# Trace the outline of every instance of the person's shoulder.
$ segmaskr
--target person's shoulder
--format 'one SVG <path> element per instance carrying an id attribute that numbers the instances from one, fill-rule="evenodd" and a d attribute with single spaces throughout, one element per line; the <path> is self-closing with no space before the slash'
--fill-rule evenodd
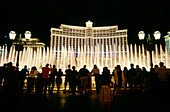
<path id="1" fill-rule="evenodd" d="M 73 70 L 69 69 L 68 69 L 64 72 L 69 73 Z"/>
<path id="2" fill-rule="evenodd" d="M 42 68 L 43 69 L 48 70 L 52 70 L 52 68 L 46 67 Z"/>
<path id="3" fill-rule="evenodd" d="M 56 67 L 53 71 L 56 72 L 57 72 L 57 71 Z"/>
<path id="4" fill-rule="evenodd" d="M 155 69 L 155 71 L 159 70 L 159 67 Z"/>
<path id="5" fill-rule="evenodd" d="M 85 70 L 89 72 L 88 68 L 87 70 L 86 68 Z"/>
<path id="6" fill-rule="evenodd" d="M 136 72 L 136 70 L 134 68 L 132 69 L 133 68 L 129 69 L 129 72 Z"/>
<path id="7" fill-rule="evenodd" d="M 78 71 L 82 71 L 84 69 L 82 68 Z"/>
<path id="8" fill-rule="evenodd" d="M 70 72 L 74 73 L 77 73 L 77 70 L 73 71 Z"/>
<path id="9" fill-rule="evenodd" d="M 21 73 L 23 71 L 25 71 L 25 69 L 21 69 Z"/>
<path id="10" fill-rule="evenodd" d="M 161 69 L 168 70 L 165 66 L 164 66 L 160 68 L 163 68 Z"/>
<path id="11" fill-rule="evenodd" d="M 71 69 L 67 69 L 65 71 L 67 72 Z"/>
<path id="12" fill-rule="evenodd" d="M 93 69 L 90 71 L 93 72 L 95 70 Z"/>
<path id="13" fill-rule="evenodd" d="M 167 69 L 164 67 L 158 67 L 158 69 L 157 67 L 155 71 L 163 70 Z"/>
<path id="14" fill-rule="evenodd" d="M 37 70 L 34 71 L 36 72 L 34 73 L 39 74 L 39 71 Z"/>
<path id="15" fill-rule="evenodd" d="M 128 70 L 131 71 L 133 69 L 131 68 Z"/>

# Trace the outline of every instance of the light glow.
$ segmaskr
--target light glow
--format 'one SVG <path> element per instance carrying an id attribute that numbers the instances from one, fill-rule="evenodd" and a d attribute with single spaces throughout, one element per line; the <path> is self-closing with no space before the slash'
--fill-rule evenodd
<path id="1" fill-rule="evenodd" d="M 26 31 L 25 34 L 25 39 L 30 39 L 31 37 L 31 32 L 30 31 Z"/>
<path id="2" fill-rule="evenodd" d="M 16 36 L 16 35 L 15 31 L 10 31 L 9 36 L 11 40 L 14 40 Z"/>
<path id="3" fill-rule="evenodd" d="M 144 31 L 140 31 L 138 34 L 139 39 L 142 40 L 144 39 L 145 35 Z"/>
<path id="4" fill-rule="evenodd" d="M 155 31 L 154 34 L 154 36 L 156 40 L 160 39 L 161 35 L 162 34 L 158 31 Z"/>
<path id="5" fill-rule="evenodd" d="M 89 19 L 87 23 L 86 21 L 86 27 L 92 27 L 93 23 L 93 21 L 92 23 Z"/>
<path id="6" fill-rule="evenodd" d="M 64 72 L 67 67 L 68 64 L 72 65 L 70 66 L 75 66 L 77 70 L 81 70 L 79 69 L 83 67 L 83 65 L 87 65 L 87 68 L 90 72 L 92 69 L 94 64 L 98 64 L 97 65 L 100 70 L 100 73 L 102 73 L 103 67 L 107 66 L 111 73 L 115 66 L 120 65 L 122 69 L 126 66 L 126 67 L 130 68 L 130 64 L 133 63 L 140 66 L 141 67 L 145 66 L 148 71 L 150 67 L 149 63 L 150 58 L 149 53 L 144 51 L 144 44 L 140 47 L 135 44 L 135 45 L 130 44 L 130 47 L 127 43 L 127 38 L 123 38 L 127 34 L 124 34 L 128 32 L 123 32 L 118 35 L 111 35 L 114 34 L 112 33 L 106 35 L 105 32 L 106 32 L 108 27 L 93 27 L 90 29 L 95 30 L 96 33 L 97 31 L 99 36 L 95 36 L 93 35 L 89 37 L 86 33 L 85 29 L 89 29 L 85 27 L 80 27 L 82 28 L 75 32 L 80 32 L 82 33 L 76 34 L 72 33 L 72 34 L 59 36 L 55 33 L 59 30 L 53 29 L 56 30 L 54 35 L 52 30 L 51 38 L 55 40 L 51 40 L 51 46 L 46 48 L 42 48 L 40 47 L 36 49 L 34 49 L 30 47 L 25 47 L 22 53 L 21 51 L 19 55 L 20 65 L 19 64 L 20 71 L 26 64 L 29 69 L 33 66 L 37 67 L 38 71 L 41 71 L 41 67 L 43 67 L 48 63 L 52 65 L 56 65 L 57 69 L 61 68 Z M 17 56 L 17 51 L 16 51 L 14 46 L 11 47 L 8 56 L 7 53 L 7 48 L 4 47 L 6 46 L 2 46 L 2 53 L 0 56 L 0 63 L 1 67 L 4 63 L 12 62 L 15 67 Z M 153 58 L 153 62 L 156 62 L 153 64 L 157 64 L 159 62 L 158 59 L 165 63 L 165 61 L 167 61 L 169 55 L 165 54 L 166 52 L 161 51 L 160 53 L 157 48 L 156 46 L 155 52 L 156 54 L 155 53 L 156 58 Z M 145 33 L 143 31 L 139 32 L 139 37 L 141 36 L 144 38 Z M 11 35 L 15 37 L 16 35 L 14 31 L 10 31 Z M 114 26 L 111 30 L 113 31 L 116 30 Z M 170 65 L 169 63 L 166 63 L 166 66 L 169 67 Z M 113 33 L 115 34 L 118 30 L 119 29 Z M 63 33 L 64 33 L 63 29 L 59 31 L 63 31 Z M 76 30 L 74 29 L 70 29 L 74 31 Z M 95 32 L 89 32 L 93 34 Z M 73 38 L 68 37 L 71 35 L 72 37 Z M 80 38 L 78 37 L 83 36 Z M 125 31 L 127 30 L 122 30 Z M 30 34 L 32 33 L 27 33 Z M 104 38 L 107 37 L 109 38 Z M 166 56 L 168 57 L 163 57 Z M 77 26 L 76 29 L 77 30 Z"/>

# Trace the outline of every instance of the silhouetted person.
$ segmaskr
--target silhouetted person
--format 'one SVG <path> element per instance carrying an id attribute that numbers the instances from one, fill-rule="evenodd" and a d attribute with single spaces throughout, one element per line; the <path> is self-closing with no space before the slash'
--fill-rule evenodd
<path id="1" fill-rule="evenodd" d="M 29 73 L 29 72 L 26 65 L 25 65 L 23 69 L 21 71 L 19 75 L 19 80 L 20 92 L 23 92 L 24 80 L 25 82 L 26 77 Z"/>
<path id="2" fill-rule="evenodd" d="M 87 91 L 88 93 L 92 93 L 92 73 L 90 71 L 88 74 L 88 80 Z"/>
<path id="3" fill-rule="evenodd" d="M 117 66 L 116 66 L 112 73 L 112 76 L 116 77 L 115 76 L 115 75 L 117 71 Z M 115 81 L 114 86 L 114 93 L 116 90 L 116 82 L 115 77 L 114 79 L 114 83 Z"/>
<path id="4" fill-rule="evenodd" d="M 6 73 L 6 74 L 4 78 L 4 84 L 3 88 L 6 95 L 16 95 L 18 91 L 18 76 L 16 75 L 18 75 L 16 71 L 16 69 L 13 65 L 12 67 L 12 62 L 9 62 L 7 66 Z"/>
<path id="5" fill-rule="evenodd" d="M 76 89 L 76 85 L 77 81 L 76 83 L 77 79 L 76 80 L 77 71 L 75 70 L 75 66 L 72 67 L 73 70 L 71 71 L 70 78 L 70 84 L 72 95 L 75 95 Z"/>
<path id="6" fill-rule="evenodd" d="M 101 77 L 101 82 L 102 86 L 100 91 L 100 95 L 101 107 L 102 111 L 107 110 L 109 111 L 110 107 L 110 101 L 114 100 L 113 99 L 113 94 L 111 93 L 110 84 L 111 81 L 110 76 L 110 72 L 107 67 L 104 67 L 103 70 Z M 104 105 L 107 105 L 107 109 L 104 109 Z"/>
<path id="7" fill-rule="evenodd" d="M 152 90 L 150 91 L 154 93 L 157 92 L 157 86 L 158 82 L 157 84 L 158 79 L 157 81 L 158 77 L 157 79 L 157 73 L 155 73 L 155 70 L 160 66 L 156 65 L 155 65 L 152 72 L 149 72 L 149 76 L 150 84 Z"/>
<path id="8" fill-rule="evenodd" d="M 1 67 L 0 68 L 0 88 L 2 84 L 2 82 L 6 74 L 7 70 L 6 71 L 7 67 L 7 64 L 5 64 Z"/>
<path id="9" fill-rule="evenodd" d="M 151 88 L 150 77 L 149 79 L 149 74 L 144 66 L 143 68 L 142 66 L 142 70 L 143 82 L 143 87 L 144 85 L 143 92 L 144 94 L 150 92 Z"/>
<path id="10" fill-rule="evenodd" d="M 49 78 L 49 72 L 52 71 L 52 68 L 47 67 L 50 65 L 48 64 L 47 63 L 45 68 L 44 66 L 42 69 L 42 75 L 43 85 L 43 89 L 44 93 L 42 94 L 46 95 L 47 89 Z"/>
<path id="11" fill-rule="evenodd" d="M 142 84 L 143 80 L 141 70 L 141 68 L 139 68 L 139 65 L 136 65 L 136 77 L 135 84 L 135 88 L 137 91 L 137 86 L 138 84 L 141 89 L 142 89 Z"/>
<path id="12" fill-rule="evenodd" d="M 128 79 L 127 81 L 128 74 L 128 70 L 127 67 L 124 67 L 123 73 L 123 77 L 124 81 L 123 79 L 124 90 L 126 91 Z"/>
<path id="13" fill-rule="evenodd" d="M 88 82 L 88 75 L 89 71 L 86 69 L 86 65 L 84 65 L 83 68 L 82 68 L 79 70 L 80 76 L 81 87 L 83 88 L 82 91 L 83 95 L 84 94 L 86 93 L 86 89 Z M 83 92 L 84 92 L 84 93 L 83 94 Z"/>
<path id="14" fill-rule="evenodd" d="M 66 72 L 65 77 L 64 90 L 64 94 L 66 92 L 66 88 L 69 81 L 70 83 L 70 80 L 71 68 L 70 69 L 71 65 L 68 65 L 68 69 L 66 69 L 65 74 Z M 70 84 L 69 85 L 70 87 Z"/>
<path id="15" fill-rule="evenodd" d="M 168 96 L 169 91 L 168 90 L 169 87 L 168 82 L 168 71 L 164 65 L 164 63 L 162 62 L 160 62 L 160 67 L 158 67 L 155 71 L 155 72 L 157 76 L 157 91 L 158 95 L 167 96 Z"/>
<path id="16" fill-rule="evenodd" d="M 60 87 L 61 83 L 62 85 L 62 81 L 61 77 L 63 74 L 62 70 L 60 68 L 59 71 L 57 73 L 56 83 L 57 85 L 57 93 L 59 93 Z"/>
<path id="17" fill-rule="evenodd" d="M 120 95 L 120 93 L 122 85 L 122 71 L 120 65 L 117 65 L 117 67 L 115 77 L 116 85 L 116 89 L 115 93 L 116 95 Z"/>
<path id="18" fill-rule="evenodd" d="M 52 94 L 53 92 L 53 90 L 55 82 L 55 77 L 57 74 L 57 68 L 56 70 L 55 65 L 53 65 L 53 68 L 50 74 L 49 81 L 49 93 Z"/>
<path id="19" fill-rule="evenodd" d="M 42 95 L 43 90 L 43 86 L 42 73 L 38 73 L 37 76 L 36 80 L 35 81 L 35 91 L 36 95 Z"/>
<path id="20" fill-rule="evenodd" d="M 155 70 L 160 66 L 156 65 L 154 66 L 154 70 Z"/>
<path id="21" fill-rule="evenodd" d="M 100 73 L 99 75 L 100 72 L 98 68 L 97 69 L 97 65 L 94 65 L 94 67 L 91 72 L 92 74 L 93 72 L 93 76 L 95 76 L 96 89 L 97 95 L 100 91 L 100 86 L 99 82 L 100 78 Z"/>
<path id="22" fill-rule="evenodd" d="M 134 64 L 129 65 L 132 67 L 129 69 L 128 76 L 129 85 L 131 89 L 132 91 L 133 89 L 133 85 L 135 85 L 136 77 L 136 70 L 134 68 Z"/>
<path id="23" fill-rule="evenodd" d="M 27 91 L 28 93 L 33 92 L 34 88 L 35 75 L 36 76 L 37 76 L 39 72 L 38 72 L 36 67 L 34 67 L 36 66 L 32 67 L 27 79 Z"/>

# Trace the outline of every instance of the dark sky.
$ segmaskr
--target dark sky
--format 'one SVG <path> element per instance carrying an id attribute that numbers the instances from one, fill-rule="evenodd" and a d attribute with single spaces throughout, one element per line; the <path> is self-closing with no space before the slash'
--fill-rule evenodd
<path id="1" fill-rule="evenodd" d="M 85 22 L 89 20 L 93 22 L 94 26 L 107 26 L 118 25 L 120 29 L 128 29 L 128 39 L 129 43 L 134 43 L 138 39 L 137 35 L 140 30 L 144 30 L 146 34 L 147 32 L 152 34 L 155 30 L 159 30 L 164 37 L 169 30 L 170 32 L 170 24 L 169 19 L 170 15 L 169 0 L 154 0 L 154 2 L 151 0 L 92 0 L 36 0 L 1 0 L 0 3 L 1 18 L 0 21 L 0 36 L 1 40 L 5 40 L 3 38 L 12 30 L 16 31 L 19 35 L 20 33 L 24 34 L 27 29 L 32 32 L 32 38 L 38 38 L 47 45 L 50 45 L 50 28 L 54 27 L 58 28 L 62 24 L 85 26 Z"/>

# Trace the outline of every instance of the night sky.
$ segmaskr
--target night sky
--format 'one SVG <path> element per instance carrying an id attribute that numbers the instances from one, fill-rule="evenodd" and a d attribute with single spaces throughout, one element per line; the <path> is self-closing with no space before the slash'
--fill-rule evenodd
<path id="1" fill-rule="evenodd" d="M 85 22 L 89 20 L 93 22 L 94 26 L 107 26 L 118 25 L 120 29 L 128 29 L 128 43 L 135 43 L 138 39 L 137 35 L 140 30 L 144 30 L 145 34 L 149 33 L 152 34 L 155 30 L 159 30 L 162 35 L 162 39 L 166 35 L 169 30 L 170 32 L 170 24 L 169 20 L 170 14 L 169 0 L 154 0 L 154 2 L 151 0 L 102 0 L 53 0 L 0 0 L 0 10 L 1 14 L 0 18 L 0 36 L 1 40 L 0 44 L 4 44 L 8 37 L 8 33 L 12 30 L 16 31 L 17 34 L 23 34 L 23 38 L 26 30 L 32 31 L 32 38 L 39 38 L 41 42 L 44 42 L 48 47 L 50 44 L 50 31 L 51 27 L 59 28 L 60 24 L 65 24 L 79 26 L 85 26 Z"/>

